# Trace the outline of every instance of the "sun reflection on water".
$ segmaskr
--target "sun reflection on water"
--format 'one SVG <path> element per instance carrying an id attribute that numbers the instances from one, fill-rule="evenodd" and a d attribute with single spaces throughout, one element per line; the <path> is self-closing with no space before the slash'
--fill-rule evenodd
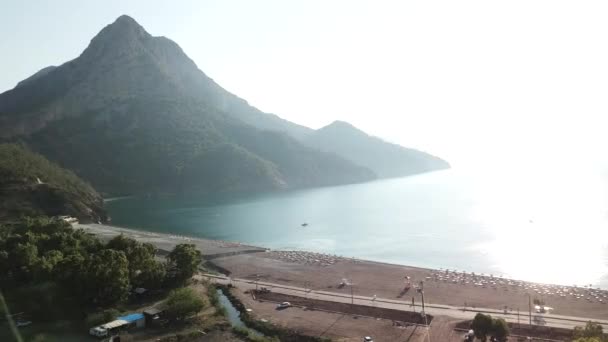
<path id="1" fill-rule="evenodd" d="M 597 185 L 606 183 L 599 179 L 600 175 L 589 171 L 571 170 L 541 170 L 537 169 L 533 172 L 511 172 L 478 179 L 476 190 L 479 201 L 473 213 L 491 239 L 477 246 L 490 260 L 498 274 L 503 274 L 516 279 L 524 279 L 545 283 L 557 283 L 567 285 L 599 284 L 601 276 L 608 271 L 606 263 L 608 251 L 608 201 L 606 197 L 606 190 Z M 578 177 L 573 177 L 575 171 Z"/>

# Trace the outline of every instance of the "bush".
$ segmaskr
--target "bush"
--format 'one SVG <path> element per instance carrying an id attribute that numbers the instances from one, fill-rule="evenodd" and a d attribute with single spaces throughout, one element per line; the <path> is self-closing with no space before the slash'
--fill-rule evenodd
<path id="1" fill-rule="evenodd" d="M 474 332 L 476 337 L 481 340 L 485 341 L 489 335 L 494 337 L 501 341 L 506 341 L 506 339 L 509 334 L 509 330 L 508 325 L 504 319 L 500 318 L 494 319 L 489 315 L 478 313 L 471 324 L 471 328 Z"/>
<path id="2" fill-rule="evenodd" d="M 235 335 L 239 337 L 245 338 L 249 336 L 249 329 L 248 329 L 244 327 L 233 327 L 232 330 Z"/>
<path id="3" fill-rule="evenodd" d="M 486 315 L 481 313 L 477 313 L 471 325 L 471 327 L 474 331 L 476 337 L 481 340 L 486 340 L 488 334 L 491 332 L 493 323 L 491 315 Z"/>
<path id="4" fill-rule="evenodd" d="M 280 342 L 280 340 L 276 337 L 271 337 L 271 338 L 258 335 L 252 331 L 252 330 L 245 327 L 233 327 L 232 332 L 237 336 L 246 340 L 246 341 L 253 342 Z"/>
<path id="5" fill-rule="evenodd" d="M 509 334 L 509 328 L 507 322 L 502 318 L 496 318 L 498 319 L 493 319 L 492 326 L 492 335 L 502 342 L 502 341 L 506 341 L 507 337 Z"/>
<path id="6" fill-rule="evenodd" d="M 575 327 L 573 333 L 573 337 L 579 341 L 584 341 L 584 342 L 597 340 L 598 342 L 608 341 L 608 337 L 604 336 L 602 325 L 596 322 L 589 321 L 584 328 L 582 327 Z"/>
<path id="7" fill-rule="evenodd" d="M 181 288 L 171 291 L 165 303 L 167 314 L 170 318 L 178 320 L 183 319 L 192 314 L 197 313 L 205 306 L 203 299 L 190 288 Z"/>
<path id="8" fill-rule="evenodd" d="M 219 302 L 219 297 L 214 286 L 207 286 L 207 292 L 210 304 L 216 308 L 222 308 Z"/>

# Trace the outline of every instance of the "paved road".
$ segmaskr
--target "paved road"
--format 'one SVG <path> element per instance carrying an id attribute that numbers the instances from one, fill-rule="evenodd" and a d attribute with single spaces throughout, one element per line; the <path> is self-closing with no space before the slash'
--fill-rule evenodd
<path id="1" fill-rule="evenodd" d="M 225 284 L 232 283 L 244 289 L 255 289 L 256 287 L 263 286 L 269 288 L 274 292 L 320 300 L 347 303 L 355 302 L 354 304 L 379 307 L 407 311 L 421 311 L 421 303 L 417 301 L 413 307 L 410 302 L 381 298 L 376 298 L 354 295 L 351 300 L 351 295 L 332 292 L 308 289 L 297 287 L 264 282 L 257 282 L 246 279 L 240 279 L 206 274 L 198 278 L 208 278 L 213 281 Z M 436 316 L 443 315 L 464 320 L 471 319 L 479 312 L 489 313 L 496 317 L 501 317 L 510 322 L 515 323 L 519 322 L 524 323 L 529 323 L 529 316 L 528 312 L 520 312 L 519 319 L 518 318 L 517 312 L 505 312 L 495 309 L 491 309 L 477 308 L 473 309 L 443 305 L 438 305 L 430 303 L 425 305 L 426 313 Z M 532 323 L 547 326 L 572 329 L 576 326 L 583 326 L 590 318 L 549 314 L 537 314 L 532 312 Z M 608 329 L 608 321 L 592 319 L 602 324 L 604 329 Z"/>

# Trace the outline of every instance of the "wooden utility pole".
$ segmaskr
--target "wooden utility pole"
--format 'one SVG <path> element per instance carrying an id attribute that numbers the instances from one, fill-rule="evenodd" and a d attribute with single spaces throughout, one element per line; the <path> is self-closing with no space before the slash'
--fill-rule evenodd
<path id="1" fill-rule="evenodd" d="M 532 306 L 531 297 L 529 293 L 526 295 L 528 295 L 529 301 L 529 324 L 532 325 Z"/>
<path id="2" fill-rule="evenodd" d="M 423 283 L 424 285 L 423 281 L 420 281 L 420 291 L 422 299 L 422 314 L 424 317 L 425 325 L 428 326 L 426 314 L 425 307 L 424 294 Z"/>

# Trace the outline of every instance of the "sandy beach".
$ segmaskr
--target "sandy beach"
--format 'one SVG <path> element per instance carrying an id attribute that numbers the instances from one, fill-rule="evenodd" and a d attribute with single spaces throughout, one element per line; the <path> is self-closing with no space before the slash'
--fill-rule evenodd
<path id="1" fill-rule="evenodd" d="M 101 224 L 76 224 L 72 226 L 77 229 L 82 229 L 97 236 L 106 241 L 120 234 L 134 238 L 141 242 L 146 242 L 155 245 L 159 250 L 166 251 L 172 250 L 177 244 L 188 243 L 196 245 L 203 255 L 207 257 L 233 254 L 238 253 L 265 252 L 265 248 L 247 245 L 236 242 L 195 238 L 185 236 L 151 232 L 114 226 Z"/>
<path id="2" fill-rule="evenodd" d="M 213 263 L 231 272 L 231 277 L 257 279 L 268 282 L 342 293 L 350 293 L 350 286 L 340 287 L 341 282 L 352 284 L 355 295 L 373 296 L 410 302 L 413 298 L 417 303 L 421 300 L 415 289 L 423 282 L 426 303 L 472 308 L 486 308 L 525 313 L 528 309 L 530 300 L 538 299 L 544 301 L 545 305 L 554 308 L 550 313 L 608 320 L 608 291 L 590 288 L 533 283 L 483 274 L 477 274 L 472 270 L 437 270 L 367 261 L 326 254 L 300 251 L 270 251 L 263 248 L 232 242 L 203 239 L 149 232 L 98 224 L 74 225 L 108 240 L 121 233 L 144 242 L 149 242 L 163 250 L 170 250 L 178 243 L 194 243 L 208 259 L 213 259 Z"/>

